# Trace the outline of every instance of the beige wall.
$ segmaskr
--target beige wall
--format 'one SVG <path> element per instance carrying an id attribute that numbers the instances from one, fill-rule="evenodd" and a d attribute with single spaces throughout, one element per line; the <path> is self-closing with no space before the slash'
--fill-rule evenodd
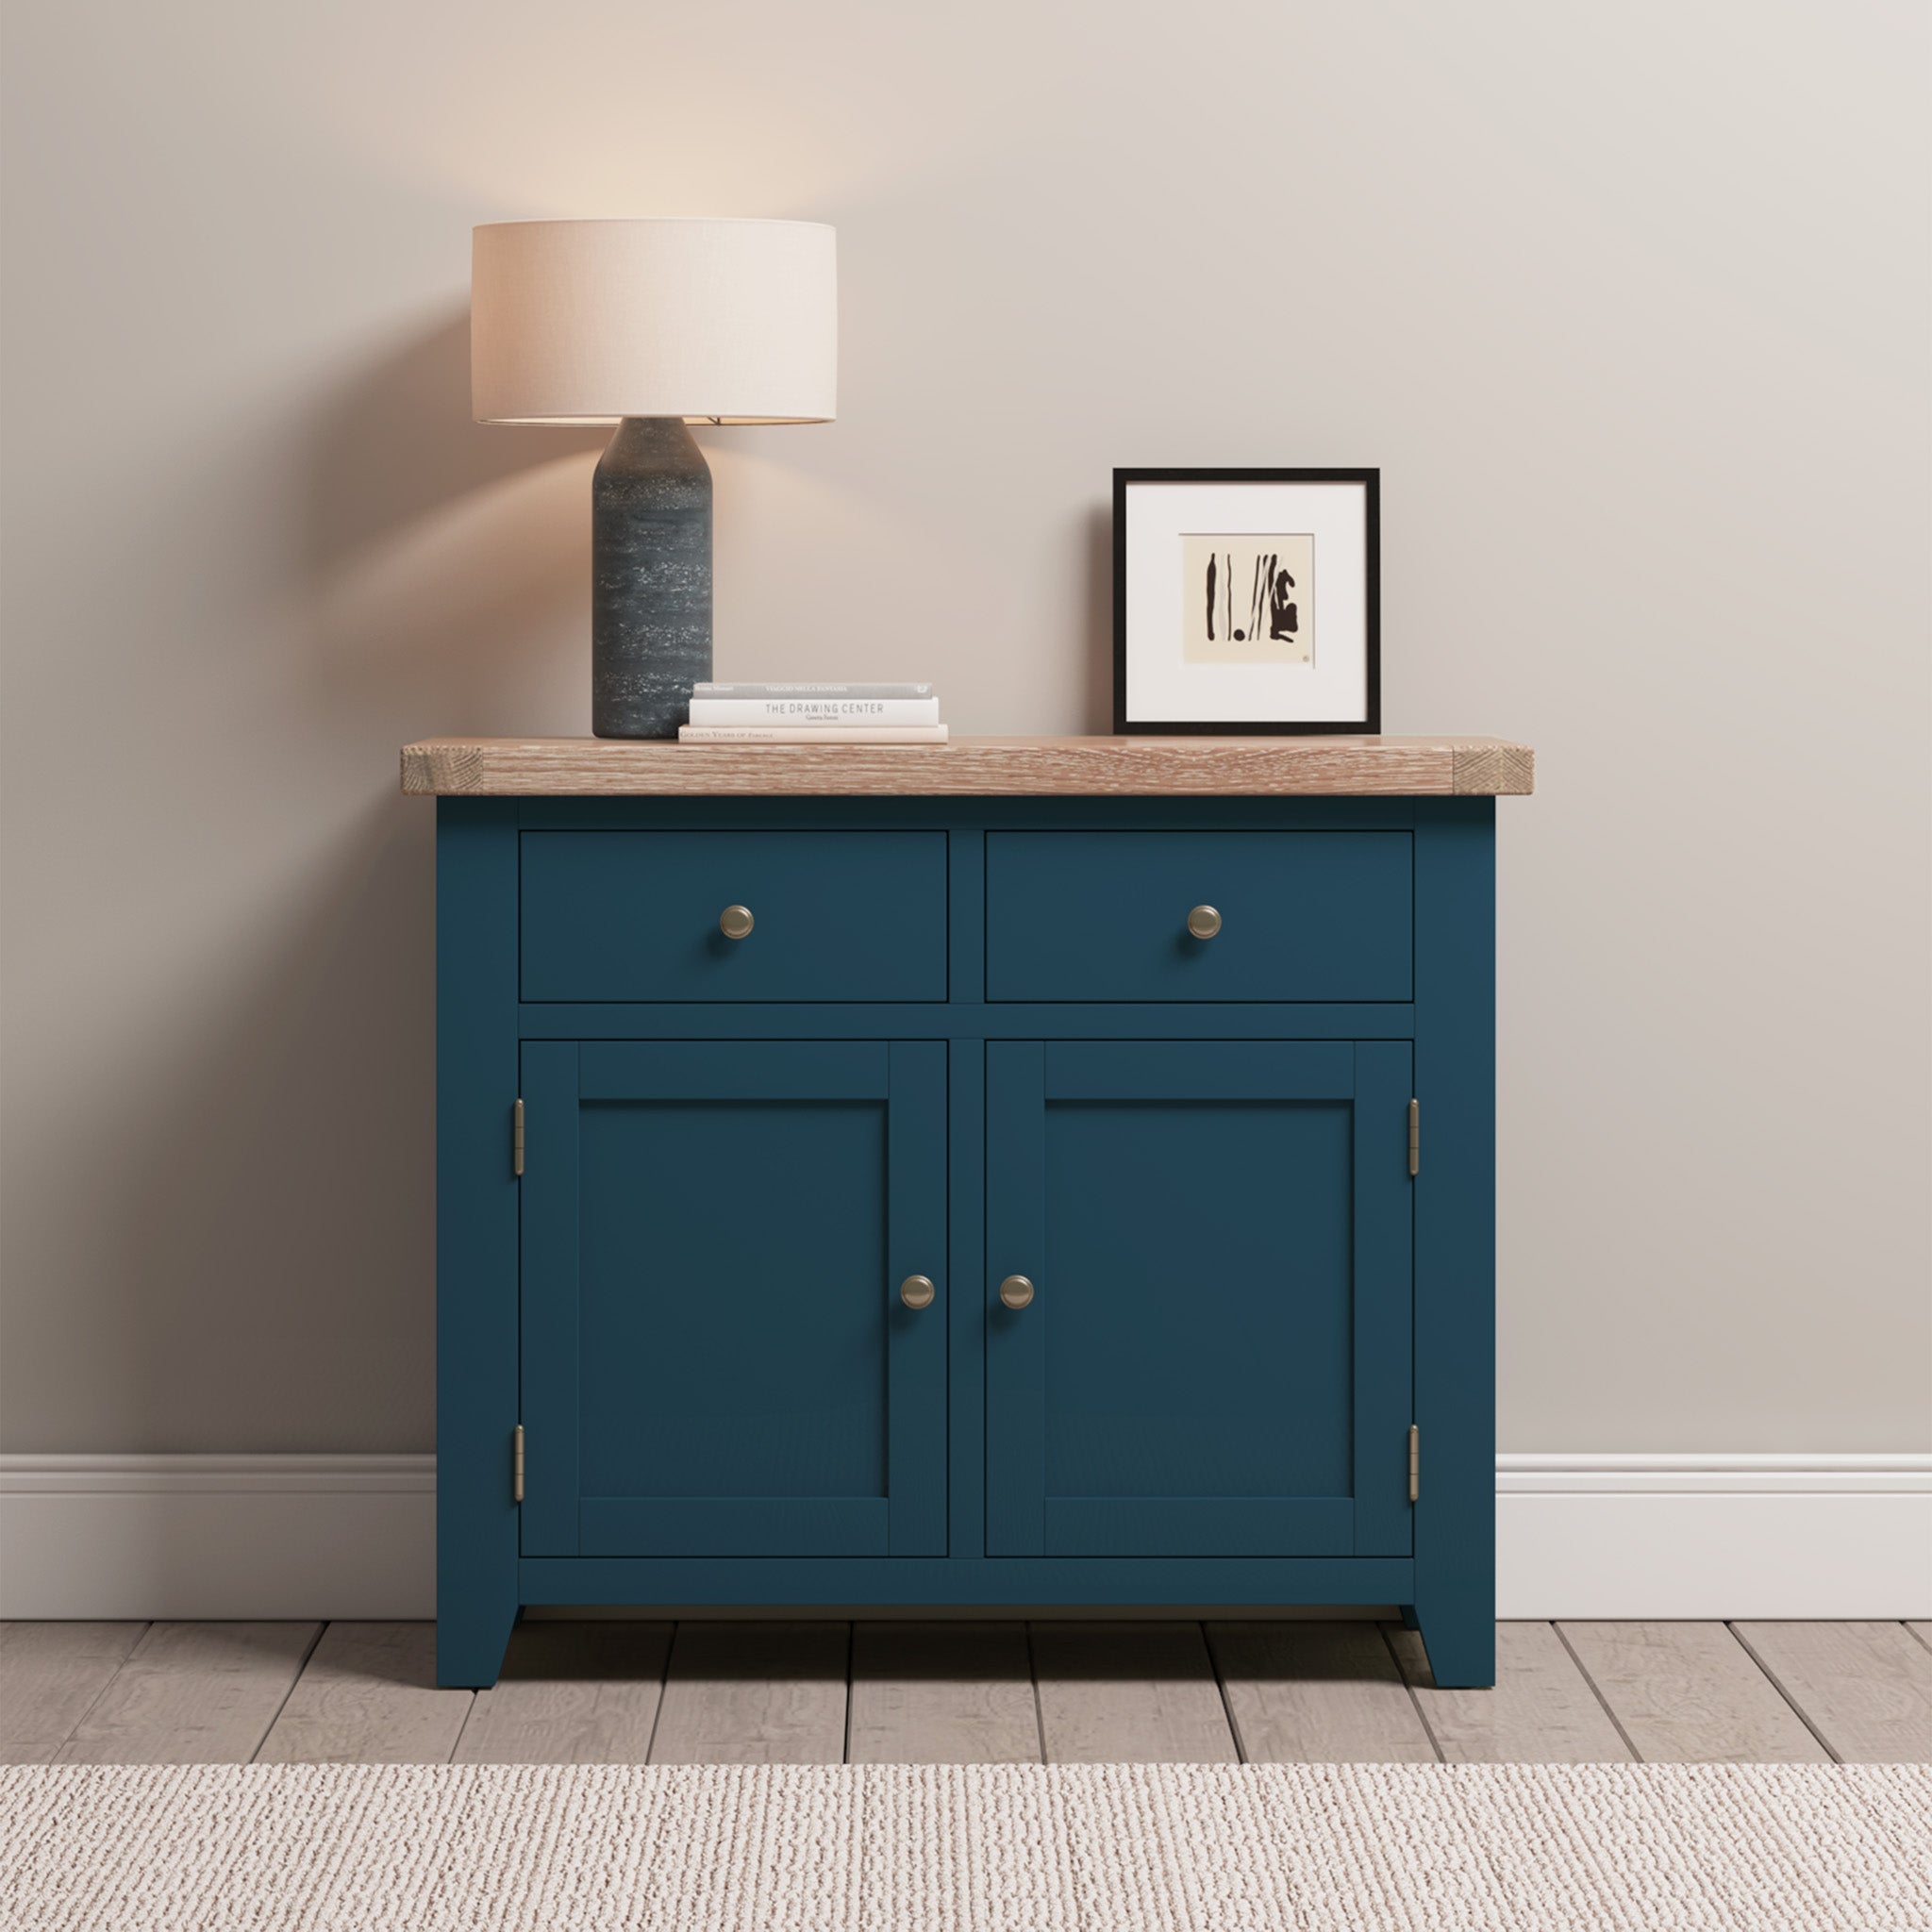
<path id="1" fill-rule="evenodd" d="M 395 747 L 419 733 L 587 729 L 587 440 L 469 425 L 464 323 L 469 225 L 516 214 L 718 211 L 834 221 L 842 251 L 842 412 L 833 427 L 707 433 L 718 493 L 718 665 L 724 675 L 935 675 L 957 729 L 1079 731 L 1107 715 L 1106 489 L 1113 463 L 1379 463 L 1384 470 L 1387 724 L 1522 735 L 1540 748 L 1541 794 L 1501 805 L 1501 1439 L 1508 1449 L 1921 1449 L 1932 1445 L 1932 1305 L 1927 1258 L 1927 291 L 1923 15 L 1898 4 L 1306 4 L 550 0 L 9 0 L 5 21 L 4 1313 L 0 1445 L 11 1450 L 419 1449 L 431 1443 L 431 808 L 395 795 Z"/>

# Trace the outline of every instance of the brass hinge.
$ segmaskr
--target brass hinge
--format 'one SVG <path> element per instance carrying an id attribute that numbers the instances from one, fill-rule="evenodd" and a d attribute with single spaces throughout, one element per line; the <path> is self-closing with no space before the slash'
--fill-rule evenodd
<path id="1" fill-rule="evenodd" d="M 520 1505 L 525 1499 L 525 1457 L 524 1426 L 520 1424 L 514 1426 L 512 1441 L 512 1501 Z"/>
<path id="2" fill-rule="evenodd" d="M 1411 1178 L 1419 1174 L 1419 1137 L 1420 1105 L 1418 1099 L 1412 1098 L 1407 1106 L 1407 1170 Z"/>
<path id="3" fill-rule="evenodd" d="M 1419 1427 L 1411 1424 L 1407 1432 L 1407 1499 L 1412 1504 L 1417 1503 L 1419 1496 Z"/>
<path id="4" fill-rule="evenodd" d="M 514 1176 L 522 1177 L 525 1170 L 525 1127 L 524 1101 L 519 1097 L 513 1102 L 512 1129 L 512 1167 Z"/>

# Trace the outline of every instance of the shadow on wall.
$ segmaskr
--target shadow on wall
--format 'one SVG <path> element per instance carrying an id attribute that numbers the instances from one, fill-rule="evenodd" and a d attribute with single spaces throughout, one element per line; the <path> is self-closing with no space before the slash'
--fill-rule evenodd
<path id="1" fill-rule="evenodd" d="M 469 318 L 464 311 L 425 331 L 379 361 L 325 404 L 317 418 L 308 534 L 308 562 L 319 577 L 371 542 L 412 526 L 444 507 L 557 458 L 601 451 L 610 433 L 607 428 L 554 429 L 477 424 L 471 419 Z"/>
<path id="2" fill-rule="evenodd" d="M 410 731 L 587 730 L 589 721 L 558 714 L 560 694 L 575 706 L 588 687 L 590 473 L 609 431 L 483 425 L 471 421 L 468 313 L 463 311 L 409 341 L 323 403 L 313 421 L 302 570 L 310 599 L 317 675 L 325 695 L 376 706 L 388 721 L 416 713 Z"/>
<path id="3" fill-rule="evenodd" d="M 1083 532 L 1084 543 L 1082 659 L 1084 673 L 1083 706 L 1087 731 L 1100 735 L 1112 734 L 1114 682 L 1112 598 L 1112 510 L 1110 501 L 1090 508 Z"/>

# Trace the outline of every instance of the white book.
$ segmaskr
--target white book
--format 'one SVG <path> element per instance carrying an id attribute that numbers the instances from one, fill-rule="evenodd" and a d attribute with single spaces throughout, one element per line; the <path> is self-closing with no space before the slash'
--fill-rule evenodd
<path id="1" fill-rule="evenodd" d="M 693 686 L 693 697 L 710 699 L 758 699 L 806 697 L 893 699 L 924 699 L 937 696 L 935 686 L 928 682 L 730 682 L 700 681 Z"/>
<path id="2" fill-rule="evenodd" d="M 812 696 L 749 698 L 692 697 L 689 722 L 694 725 L 772 725 L 839 724 L 887 726 L 937 724 L 940 721 L 938 698 L 888 698 Z"/>
<path id="3" fill-rule="evenodd" d="M 949 730 L 945 724 L 886 726 L 824 724 L 712 726 L 688 724 L 679 729 L 679 741 L 688 743 L 824 743 L 898 745 L 946 743 Z"/>

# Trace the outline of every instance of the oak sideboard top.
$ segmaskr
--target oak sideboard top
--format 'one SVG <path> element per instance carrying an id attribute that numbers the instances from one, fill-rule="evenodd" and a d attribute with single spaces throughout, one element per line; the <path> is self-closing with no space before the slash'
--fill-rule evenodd
<path id="1" fill-rule="evenodd" d="M 571 738 L 434 738 L 402 748 L 402 790 L 408 794 L 491 796 L 792 796 L 1524 795 L 1534 791 L 1534 752 L 1528 745 L 1489 737 L 1300 736 L 1296 737 L 961 737 L 942 745 L 707 744 Z"/>

